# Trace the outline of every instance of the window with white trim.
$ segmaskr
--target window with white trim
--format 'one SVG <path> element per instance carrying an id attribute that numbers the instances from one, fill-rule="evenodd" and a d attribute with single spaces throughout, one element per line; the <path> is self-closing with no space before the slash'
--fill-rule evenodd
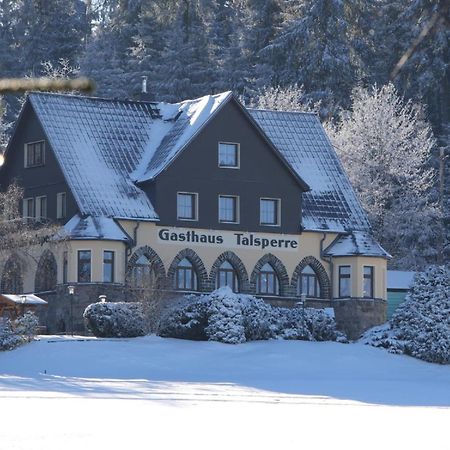
<path id="1" fill-rule="evenodd" d="M 219 268 L 217 274 L 217 285 L 216 283 L 217 288 L 228 286 L 235 292 L 239 292 L 238 278 L 236 272 L 233 267 L 228 261 L 224 261 Z"/>
<path id="2" fill-rule="evenodd" d="M 268 225 L 275 226 L 280 225 L 280 200 L 278 199 L 260 198 L 260 225 Z"/>
<path id="3" fill-rule="evenodd" d="M 218 164 L 220 168 L 239 168 L 239 144 L 235 143 L 228 143 L 220 142 L 218 152 Z"/>
<path id="4" fill-rule="evenodd" d="M 344 266 L 339 266 L 339 297 L 350 297 L 351 295 L 351 266 L 346 265 Z"/>
<path id="5" fill-rule="evenodd" d="M 57 193 L 56 200 L 56 207 L 57 205 L 56 212 L 56 218 L 58 219 L 62 219 L 66 218 L 67 214 L 66 197 L 66 192 L 59 192 L 61 193 Z"/>
<path id="6" fill-rule="evenodd" d="M 177 218 L 180 220 L 197 220 L 197 211 L 198 193 L 188 193 L 178 192 L 177 195 Z"/>
<path id="7" fill-rule="evenodd" d="M 25 168 L 35 167 L 44 165 L 45 161 L 45 142 L 43 141 L 36 142 L 30 143 L 25 144 L 25 159 L 24 164 Z"/>
<path id="8" fill-rule="evenodd" d="M 364 266 L 363 269 L 363 297 L 366 298 L 373 298 L 374 296 L 374 267 L 372 266 Z"/>
<path id="9" fill-rule="evenodd" d="M 298 288 L 297 292 L 299 296 L 303 294 L 310 298 L 320 298 L 320 288 L 319 281 L 317 275 L 314 270 L 310 265 L 307 265 L 302 271 L 300 276 L 298 280 Z"/>
<path id="10" fill-rule="evenodd" d="M 219 195 L 219 222 L 230 223 L 239 223 L 239 200 L 237 196 Z"/>
<path id="11" fill-rule="evenodd" d="M 186 258 L 183 258 L 178 264 L 176 270 L 175 284 L 175 288 L 179 290 L 197 290 L 197 276 L 192 263 Z"/>
<path id="12" fill-rule="evenodd" d="M 36 197 L 36 218 L 38 221 L 43 220 L 47 218 L 47 197 L 45 196 L 40 196 Z"/>
<path id="13" fill-rule="evenodd" d="M 23 201 L 23 216 L 27 221 L 32 220 L 35 218 L 35 199 L 31 197 L 29 198 L 24 198 Z"/>
<path id="14" fill-rule="evenodd" d="M 267 262 L 261 269 L 258 276 L 257 281 L 257 291 L 259 294 L 272 295 L 279 295 L 279 282 L 278 277 L 273 267 Z"/>

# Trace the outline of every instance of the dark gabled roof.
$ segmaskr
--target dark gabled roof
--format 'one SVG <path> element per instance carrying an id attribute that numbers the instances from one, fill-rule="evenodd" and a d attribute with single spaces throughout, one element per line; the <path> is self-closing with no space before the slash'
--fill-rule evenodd
<path id="1" fill-rule="evenodd" d="M 359 231 L 354 231 L 349 234 L 339 236 L 324 252 L 324 256 L 332 256 L 336 257 L 343 256 L 364 256 L 383 257 L 389 259 L 393 257 L 382 248 L 380 244 L 375 240 L 371 234 Z"/>
<path id="2" fill-rule="evenodd" d="M 233 97 L 232 92 L 225 92 L 217 95 L 210 95 L 195 99 L 173 104 L 159 103 L 158 106 L 160 110 L 163 123 L 153 131 L 160 138 L 148 143 L 146 148 L 144 157 L 136 171 L 132 175 L 133 179 L 138 182 L 148 181 L 153 179 L 166 168 L 182 151 L 203 128 L 206 124 L 221 108 L 225 104 Z"/>
<path id="3" fill-rule="evenodd" d="M 152 105 L 148 103 L 110 100 L 77 96 L 42 93 L 30 93 L 29 100 L 35 111 L 82 214 L 87 215 L 154 220 L 159 218 L 146 194 L 133 183 L 130 176 L 143 156 L 146 147 L 151 137 L 152 124 L 159 120 L 153 118 L 154 114 Z"/>
<path id="4" fill-rule="evenodd" d="M 147 196 L 136 183 L 152 180 L 169 165 L 227 102 L 233 98 L 261 133 L 303 188 L 311 191 L 303 193 L 303 226 L 306 230 L 344 232 L 351 230 L 370 231 L 369 223 L 334 150 L 318 118 L 311 114 L 261 110 L 246 110 L 235 98 L 231 91 L 174 104 L 138 102 L 43 93 L 30 93 L 28 102 L 34 109 L 77 203 L 82 216 L 158 220 L 158 216 Z"/>
<path id="5" fill-rule="evenodd" d="M 370 226 L 367 218 L 336 154 L 317 116 L 309 113 L 273 111 L 269 110 L 255 110 L 249 109 L 250 113 L 262 129 L 292 167 L 310 187 L 310 191 L 303 194 L 302 217 L 302 225 L 306 230 L 319 231 L 333 231 L 342 232 L 350 230 L 370 231 Z"/>

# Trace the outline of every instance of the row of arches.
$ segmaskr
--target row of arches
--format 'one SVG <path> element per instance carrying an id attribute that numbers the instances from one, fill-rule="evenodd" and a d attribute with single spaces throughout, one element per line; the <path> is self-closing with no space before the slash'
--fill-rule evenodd
<path id="1" fill-rule="evenodd" d="M 324 298 L 329 298 L 330 292 L 330 283 L 329 278 L 322 264 L 312 256 L 306 257 L 299 262 L 290 278 L 284 265 L 281 260 L 272 254 L 266 254 L 259 259 L 250 275 L 239 257 L 233 251 L 227 251 L 218 256 L 208 274 L 203 262 L 196 252 L 191 249 L 187 248 L 179 252 L 172 261 L 166 271 L 164 264 L 158 254 L 150 246 L 145 246 L 136 250 L 129 260 L 126 275 L 127 284 L 133 288 L 156 287 L 165 286 L 177 290 L 206 292 L 222 286 L 229 286 L 234 292 L 253 293 L 264 295 L 297 296 L 304 293 L 309 297 Z"/>
<path id="2" fill-rule="evenodd" d="M 297 296 L 304 292 L 309 298 L 330 298 L 330 280 L 320 261 L 310 255 L 299 262 L 290 278 L 282 261 L 272 254 L 266 254 L 257 261 L 250 276 L 240 258 L 232 251 L 225 251 L 217 257 L 208 274 L 203 262 L 196 252 L 188 247 L 177 254 L 166 271 L 164 264 L 158 254 L 150 246 L 144 246 L 135 251 L 128 261 L 126 276 L 126 282 L 130 287 L 138 289 L 148 287 L 168 287 L 176 290 L 206 292 L 222 286 L 228 286 L 235 292 L 251 293 L 272 296 Z M 40 257 L 35 275 L 35 292 L 53 291 L 57 286 L 57 262 L 52 252 L 46 249 Z M 23 284 L 24 264 L 17 255 L 13 255 L 6 262 L 3 268 L 0 287 L 2 293 L 23 293 Z"/>
<path id="3" fill-rule="evenodd" d="M 25 262 L 17 255 L 11 255 L 5 263 L 1 273 L 0 292 L 14 294 L 21 294 L 24 290 L 24 284 Z M 42 292 L 55 290 L 57 282 L 57 262 L 52 252 L 45 249 L 38 262 L 35 277 L 35 292 Z"/>

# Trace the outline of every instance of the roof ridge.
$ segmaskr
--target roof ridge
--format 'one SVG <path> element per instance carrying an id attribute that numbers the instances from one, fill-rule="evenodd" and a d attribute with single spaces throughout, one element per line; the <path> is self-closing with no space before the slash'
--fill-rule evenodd
<path id="1" fill-rule="evenodd" d="M 48 92 L 34 91 L 30 91 L 27 96 L 40 96 L 61 97 L 73 100 L 80 100 L 84 99 L 97 101 L 110 102 L 128 103 L 139 104 L 157 104 L 162 102 L 156 101 L 145 101 L 129 99 L 111 98 L 91 96 L 87 96 L 78 94 L 58 93 Z"/>
<path id="2" fill-rule="evenodd" d="M 288 111 L 271 109 L 263 108 L 252 108 L 246 107 L 247 111 L 251 111 L 270 112 L 290 114 L 300 114 L 311 115 L 317 117 L 318 117 L 318 114 L 313 112 L 301 111 Z"/>

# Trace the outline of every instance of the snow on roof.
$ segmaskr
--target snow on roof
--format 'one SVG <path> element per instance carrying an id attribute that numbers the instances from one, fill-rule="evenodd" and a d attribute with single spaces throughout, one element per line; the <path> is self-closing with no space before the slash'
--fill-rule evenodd
<path id="1" fill-rule="evenodd" d="M 128 241 L 131 239 L 116 222 L 112 218 L 102 217 L 95 217 L 89 216 L 82 218 L 77 214 L 70 219 L 64 226 L 64 233 L 72 239 L 97 239 L 123 241 Z"/>
<path id="2" fill-rule="evenodd" d="M 403 271 L 387 270 L 387 289 L 399 289 L 408 290 L 412 285 L 416 272 L 408 271 Z"/>
<path id="3" fill-rule="evenodd" d="M 158 105 L 163 115 L 163 120 L 170 121 L 172 126 L 165 136 L 156 145 L 156 140 L 147 147 L 145 152 L 145 156 L 142 163 L 132 176 L 136 181 L 141 182 L 152 179 L 168 166 L 195 136 L 202 128 L 228 100 L 232 98 L 232 92 L 228 91 L 220 94 L 206 96 L 193 100 L 189 100 L 176 104 L 169 105 L 162 103 Z"/>
<path id="4" fill-rule="evenodd" d="M 29 99 L 37 114 L 83 216 L 91 216 L 90 220 L 101 217 L 158 220 L 157 214 L 147 195 L 135 183 L 153 179 L 170 164 L 203 127 L 233 95 L 230 91 L 173 104 L 125 101 L 45 93 L 30 93 Z M 262 110 L 248 110 L 252 116 L 297 175 L 311 187 L 311 191 L 303 194 L 303 211 L 302 224 L 306 230 L 344 232 L 351 230 L 370 231 L 370 226 L 336 154 L 317 117 L 311 114 Z M 93 237 L 103 232 L 90 223 L 77 223 L 76 234 L 85 227 Z"/>
<path id="5" fill-rule="evenodd" d="M 369 233 L 357 231 L 338 237 L 324 252 L 324 256 L 350 256 L 359 255 L 391 258 L 391 255 L 382 248 Z"/>
<path id="6" fill-rule="evenodd" d="M 146 194 L 133 183 L 130 176 L 143 157 L 144 151 L 154 137 L 151 132 L 154 124 L 161 121 L 152 117 L 152 105 L 148 103 L 110 100 L 77 96 L 42 93 L 30 93 L 29 99 L 38 116 L 67 181 L 76 200 L 81 213 L 86 215 L 149 219 L 159 218 Z"/>
<path id="7" fill-rule="evenodd" d="M 14 303 L 24 305 L 46 305 L 47 303 L 46 301 L 40 298 L 33 294 L 25 294 L 21 295 L 9 294 L 0 294 L 0 297 L 4 297 L 8 300 Z"/>
<path id="8" fill-rule="evenodd" d="M 270 110 L 256 110 L 249 109 L 250 113 L 272 142 L 302 179 L 310 186 L 311 190 L 303 194 L 303 209 L 302 225 L 306 230 L 319 231 L 333 231 L 342 232 L 351 230 L 370 231 L 370 225 L 346 174 L 319 120 L 316 115 L 308 113 L 274 111 Z"/>

